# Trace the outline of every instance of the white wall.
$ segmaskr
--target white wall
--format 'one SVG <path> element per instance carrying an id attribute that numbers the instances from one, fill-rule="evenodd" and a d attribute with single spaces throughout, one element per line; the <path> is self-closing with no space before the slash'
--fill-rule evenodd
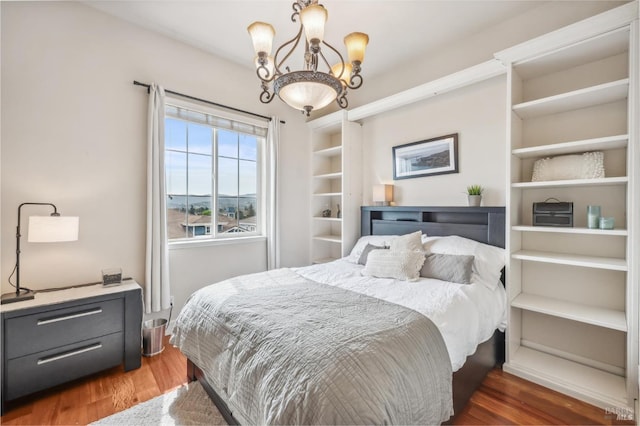
<path id="1" fill-rule="evenodd" d="M 118 266 L 141 283 L 144 279 L 146 142 L 147 93 L 144 88 L 132 85 L 132 81 L 157 82 L 169 89 L 266 115 L 277 114 L 287 122 L 282 127 L 280 180 L 282 223 L 287 225 L 281 234 L 283 265 L 301 265 L 308 257 L 308 228 L 305 216 L 289 208 L 308 189 L 307 129 L 302 116 L 277 100 L 267 106 L 258 102 L 259 85 L 253 72 L 181 43 L 142 29 L 76 2 L 2 2 L 1 53 L 2 112 L 1 201 L 1 293 L 12 291 L 7 281 L 15 262 L 15 230 L 18 204 L 28 201 L 55 203 L 63 215 L 80 216 L 80 238 L 78 242 L 47 245 L 28 244 L 23 237 L 21 264 L 21 284 L 36 289 L 99 281 L 101 268 Z M 266 269 L 265 242 L 249 244 L 170 250 L 172 285 L 177 311 L 193 289 L 229 276 Z M 49 213 L 48 209 L 29 207 L 23 209 L 23 216 Z M 212 29 L 212 37 L 223 37 Z"/>
<path id="2" fill-rule="evenodd" d="M 479 184 L 486 188 L 482 206 L 504 206 L 506 201 L 504 188 L 506 157 L 506 75 L 363 120 L 364 159 L 363 176 L 363 204 L 370 205 L 372 186 L 379 183 L 394 183 L 394 198 L 397 205 L 435 205 L 446 206 L 467 205 L 465 190 L 468 185 Z M 414 62 L 398 66 L 394 73 L 367 78 L 365 62 L 362 69 L 365 80 L 363 87 L 350 93 L 350 102 L 353 106 L 371 102 L 492 59 L 495 52 L 618 6 L 625 2 L 603 2 L 581 1 L 572 2 L 553 1 L 544 3 L 528 12 L 498 24 L 464 40 L 460 40 L 428 55 L 415 56 Z M 393 181 L 392 146 L 423 140 L 459 132 L 459 173 Z"/>
<path id="3" fill-rule="evenodd" d="M 465 190 L 468 185 L 477 184 L 485 187 L 482 205 L 505 206 L 504 184 L 505 180 L 506 102 L 506 76 L 500 76 L 484 82 L 363 120 L 364 153 L 363 204 L 372 205 L 372 186 L 379 183 L 394 183 L 394 200 L 397 205 L 433 205 L 448 206 L 467 205 Z M 450 134 L 458 132 L 458 173 L 398 180 L 393 181 L 392 147 Z"/>

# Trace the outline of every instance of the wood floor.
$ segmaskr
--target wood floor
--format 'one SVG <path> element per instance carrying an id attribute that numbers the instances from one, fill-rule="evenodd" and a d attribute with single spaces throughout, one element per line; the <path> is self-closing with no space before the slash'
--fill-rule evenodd
<path id="1" fill-rule="evenodd" d="M 186 358 L 166 341 L 164 351 L 159 355 L 150 358 L 142 357 L 142 368 L 125 373 L 121 366 L 17 401 L 9 405 L 4 416 L 0 417 L 0 423 L 4 425 L 53 425 L 86 424 L 120 411 L 164 393 L 186 383 Z M 454 424 L 527 425 L 547 425 L 551 424 L 584 425 L 635 424 L 631 422 L 620 422 L 603 410 L 515 377 L 496 368 L 490 373 L 462 413 L 454 420 Z"/>

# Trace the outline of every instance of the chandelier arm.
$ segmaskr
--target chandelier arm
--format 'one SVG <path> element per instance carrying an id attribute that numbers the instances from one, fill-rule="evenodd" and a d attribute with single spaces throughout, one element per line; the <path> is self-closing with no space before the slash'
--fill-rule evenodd
<path id="1" fill-rule="evenodd" d="M 317 56 L 321 57 L 324 63 L 327 67 L 330 71 L 331 70 L 331 66 L 328 62 L 322 51 L 323 50 L 320 50 L 317 55 Z M 337 76 L 333 76 L 337 78 L 339 77 Z M 344 64 L 343 62 L 343 66 L 344 68 Z M 317 65 L 316 63 L 316 67 L 317 69 Z M 344 74 L 344 69 L 343 72 Z"/>
<path id="2" fill-rule="evenodd" d="M 260 101 L 265 104 L 269 103 L 275 98 L 274 94 L 269 92 L 268 87 L 264 82 L 262 85 L 262 90 L 263 90 L 259 97 Z"/>
<path id="3" fill-rule="evenodd" d="M 291 21 L 293 22 L 297 22 L 296 16 L 299 16 L 300 13 L 303 8 L 302 7 L 298 2 L 294 2 L 292 5 L 293 13 L 291 16 Z"/>
<path id="4" fill-rule="evenodd" d="M 343 90 L 341 94 L 336 98 L 336 102 L 337 102 L 340 108 L 345 109 L 348 107 L 348 99 L 346 98 L 347 92 L 346 88 L 345 90 Z"/>
<path id="5" fill-rule="evenodd" d="M 301 24 L 299 30 L 296 36 L 281 45 L 277 50 L 274 56 L 274 64 L 275 74 L 283 74 L 280 68 L 284 62 L 288 59 L 295 50 L 298 45 L 300 41 L 303 28 Z M 292 43 L 294 43 L 292 47 L 283 59 L 279 63 L 277 59 L 279 54 L 285 47 Z"/>
<path id="6" fill-rule="evenodd" d="M 268 69 L 265 65 L 261 65 L 256 69 L 256 73 L 260 80 L 265 83 L 269 83 L 274 80 L 275 76 L 275 73 L 271 74 Z M 261 72 L 262 70 L 264 74 L 264 78 Z"/>
<path id="7" fill-rule="evenodd" d="M 333 51 L 338 57 L 340 61 L 343 65 L 344 67 L 345 62 L 343 57 L 339 51 L 331 45 L 325 41 L 323 39 L 322 44 L 323 44 Z M 330 70 L 331 68 L 331 67 L 327 62 L 324 56 L 325 55 L 322 55 L 323 59 L 327 65 Z"/>
<path id="8" fill-rule="evenodd" d="M 354 74 L 351 78 L 350 82 L 347 86 L 352 89 L 357 89 L 362 86 L 363 82 L 363 77 L 359 74 Z"/>

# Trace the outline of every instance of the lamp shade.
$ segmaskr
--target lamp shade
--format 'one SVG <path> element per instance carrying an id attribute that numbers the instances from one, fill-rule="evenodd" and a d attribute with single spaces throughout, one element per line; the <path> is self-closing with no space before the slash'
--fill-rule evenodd
<path id="1" fill-rule="evenodd" d="M 292 107 L 303 111 L 320 109 L 332 102 L 342 90 L 342 83 L 336 78 L 328 74 L 309 71 L 294 71 L 277 78 L 274 83 L 274 90 L 283 101 Z"/>
<path id="2" fill-rule="evenodd" d="M 251 37 L 255 53 L 258 54 L 263 53 L 267 55 L 267 56 L 271 54 L 273 40 L 275 33 L 273 26 L 267 23 L 257 21 L 251 24 L 247 29 Z"/>
<path id="3" fill-rule="evenodd" d="M 78 240 L 79 226 L 79 217 L 64 216 L 29 216 L 28 233 L 28 242 L 57 242 L 74 241 Z"/>
<path id="4" fill-rule="evenodd" d="M 369 38 L 367 34 L 359 32 L 354 32 L 349 34 L 344 38 L 344 42 L 347 49 L 349 61 L 353 63 L 361 63 L 364 61 L 365 51 L 367 45 L 369 41 Z"/>
<path id="5" fill-rule="evenodd" d="M 327 10 L 323 6 L 316 4 L 305 7 L 300 13 L 301 22 L 305 30 L 305 34 L 309 42 L 313 41 L 318 44 L 322 42 L 324 35 L 325 24 L 328 18 Z"/>
<path id="6" fill-rule="evenodd" d="M 374 185 L 372 197 L 374 202 L 380 204 L 384 205 L 388 205 L 393 199 L 393 185 L 387 184 L 381 184 L 377 185 Z"/>
<path id="7" fill-rule="evenodd" d="M 344 64 L 340 62 L 332 66 L 331 70 L 334 76 L 339 79 L 343 81 L 348 85 L 350 84 L 351 75 L 353 67 L 349 62 Z"/>

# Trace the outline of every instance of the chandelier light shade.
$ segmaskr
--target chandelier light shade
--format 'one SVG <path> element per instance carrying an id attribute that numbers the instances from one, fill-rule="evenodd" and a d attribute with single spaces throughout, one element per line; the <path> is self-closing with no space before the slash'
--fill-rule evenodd
<path id="1" fill-rule="evenodd" d="M 261 22 L 255 22 L 247 28 L 250 34 L 253 42 L 254 50 L 257 52 L 266 52 L 266 56 L 271 54 L 273 39 L 275 35 L 275 31 L 273 27 L 269 24 Z"/>
<path id="2" fill-rule="evenodd" d="M 360 32 L 355 32 L 346 36 L 344 40 L 345 44 L 347 48 L 348 56 L 350 62 L 360 64 L 364 61 L 364 56 L 366 47 L 368 43 L 369 39 L 368 35 Z"/>
<path id="3" fill-rule="evenodd" d="M 318 46 L 324 40 L 324 29 L 328 16 L 326 9 L 322 6 L 315 4 L 316 5 L 311 5 L 303 9 L 300 13 L 300 17 L 303 28 L 304 28 L 307 39 L 312 46 Z"/>
<path id="4" fill-rule="evenodd" d="M 308 116 L 311 111 L 323 108 L 335 100 L 342 109 L 348 107 L 347 90 L 361 87 L 363 80 L 360 74 L 366 46 L 369 39 L 365 33 L 353 32 L 344 38 L 349 60 L 345 61 L 339 51 L 324 40 L 324 31 L 328 16 L 327 10 L 315 0 L 297 0 L 292 4 L 293 13 L 290 20 L 300 23 L 296 36 L 278 47 L 275 54 L 271 56 L 275 31 L 269 23 L 255 22 L 248 27 L 256 55 L 255 63 L 262 90 L 259 98 L 262 103 L 270 103 L 276 95 L 293 108 L 300 110 Z M 299 45 L 302 55 L 302 69 L 294 70 L 286 63 Z M 331 55 L 335 64 L 330 66 L 325 53 Z"/>

